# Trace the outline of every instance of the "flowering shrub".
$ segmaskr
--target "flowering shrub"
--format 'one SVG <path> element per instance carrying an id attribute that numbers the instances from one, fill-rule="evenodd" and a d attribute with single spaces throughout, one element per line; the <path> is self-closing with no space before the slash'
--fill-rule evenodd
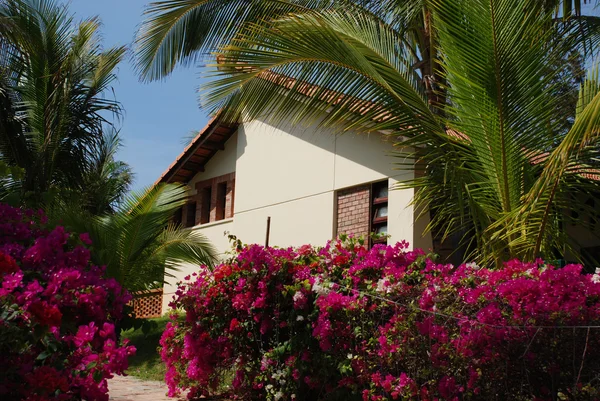
<path id="1" fill-rule="evenodd" d="M 511 400 L 600 399 L 598 384 L 600 368 L 600 331 L 585 326 L 600 326 L 600 277 L 582 274 L 582 266 L 570 265 L 559 269 L 539 261 L 532 263 L 512 261 L 499 270 L 489 270 L 470 263 L 458 267 L 437 264 L 420 250 L 409 252 L 406 242 L 391 246 L 375 245 L 370 251 L 354 240 L 329 242 L 325 248 L 272 249 L 253 245 L 241 249 L 235 257 L 211 271 L 202 268 L 192 282 L 182 283 L 171 306 L 186 310 L 185 322 L 174 317 L 161 338 L 161 355 L 167 366 L 166 378 L 171 396 L 190 388 L 189 398 L 207 394 L 230 379 L 234 399 L 301 400 Z"/>
<path id="2" fill-rule="evenodd" d="M 108 400 L 106 379 L 114 373 L 121 374 L 127 367 L 127 357 L 135 351 L 134 347 L 117 345 L 114 322 L 121 318 L 123 307 L 131 298 L 114 279 L 103 279 L 103 269 L 90 264 L 90 254 L 85 245 L 91 244 L 86 233 L 79 236 L 69 234 L 61 227 L 47 230 L 43 214 L 13 208 L 0 203 L 0 400 Z"/>

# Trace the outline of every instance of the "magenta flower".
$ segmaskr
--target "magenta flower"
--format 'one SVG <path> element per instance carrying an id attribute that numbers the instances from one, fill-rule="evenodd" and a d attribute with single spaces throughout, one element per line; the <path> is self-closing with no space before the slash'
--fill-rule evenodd
<path id="1" fill-rule="evenodd" d="M 103 278 L 103 269 L 91 265 L 89 250 L 83 246 L 90 237 L 71 235 L 61 227 L 47 228 L 45 216 L 37 212 L 25 211 L 0 204 L 0 305 L 2 310 L 0 327 L 10 334 L 10 344 L 5 347 L 0 363 L 0 399 L 61 400 L 83 399 L 108 400 L 106 379 L 115 374 L 122 374 L 127 367 L 127 359 L 135 351 L 134 347 L 116 345 L 115 321 L 122 316 L 123 307 L 132 298 L 113 280 Z"/>

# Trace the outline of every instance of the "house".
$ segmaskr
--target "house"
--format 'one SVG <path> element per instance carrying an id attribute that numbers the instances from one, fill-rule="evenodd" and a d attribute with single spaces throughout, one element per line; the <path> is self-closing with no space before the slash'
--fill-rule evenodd
<path id="1" fill-rule="evenodd" d="M 187 184 L 191 190 L 191 199 L 178 216 L 184 226 L 193 227 L 207 236 L 219 251 L 224 253 L 232 248 L 227 234 L 234 235 L 245 243 L 265 244 L 269 219 L 269 246 L 295 246 L 309 243 L 320 245 L 342 233 L 366 236 L 370 232 L 387 233 L 391 242 L 406 240 L 414 247 L 431 249 L 431 238 L 422 236 L 426 222 L 418 219 L 412 205 L 413 189 L 392 190 L 398 182 L 411 177 L 414 172 L 398 169 L 397 163 L 401 161 L 384 134 L 336 134 L 331 130 L 321 127 L 283 124 L 275 126 L 259 120 L 237 125 L 224 124 L 217 118 L 210 121 L 160 178 L 157 182 L 177 182 Z M 163 311 L 167 311 L 167 306 L 176 290 L 175 282 L 196 270 L 198 266 L 183 266 L 175 281 L 164 287 Z"/>

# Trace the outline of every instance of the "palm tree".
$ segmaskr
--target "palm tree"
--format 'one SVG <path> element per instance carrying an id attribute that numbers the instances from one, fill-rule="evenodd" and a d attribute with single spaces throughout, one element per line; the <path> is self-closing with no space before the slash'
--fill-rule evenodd
<path id="1" fill-rule="evenodd" d="M 267 24 L 272 20 L 292 12 L 339 10 L 354 13 L 369 13 L 378 17 L 401 36 L 404 45 L 412 58 L 412 68 L 418 72 L 432 109 L 439 113 L 446 100 L 444 75 L 439 62 L 438 41 L 434 27 L 435 23 L 431 0 L 164 0 L 151 2 L 145 13 L 146 18 L 138 33 L 136 41 L 136 54 L 137 68 L 143 80 L 150 81 L 164 78 L 171 73 L 178 64 L 186 66 L 208 59 L 231 41 L 246 24 Z M 573 41 L 577 47 L 568 60 L 578 73 L 577 65 L 572 61 L 581 61 L 582 54 L 587 55 L 595 49 L 599 39 L 600 18 L 584 13 L 583 6 L 592 0 L 544 0 L 541 4 L 545 10 L 555 13 L 554 23 L 561 26 L 560 33 L 556 39 Z M 565 86 L 572 97 L 576 91 L 576 86 Z"/>
<path id="2" fill-rule="evenodd" d="M 92 242 L 91 251 L 91 259 L 96 265 L 106 266 L 106 276 L 116 278 L 129 292 L 135 292 L 162 287 L 165 281 L 173 277 L 173 273 L 184 263 L 199 265 L 213 266 L 217 252 L 204 236 L 197 231 L 182 228 L 172 222 L 173 214 L 187 202 L 187 187 L 175 184 L 160 184 L 143 192 L 131 194 L 122 202 L 114 213 L 101 216 L 94 216 L 68 207 L 56 213 L 71 232 L 88 233 Z"/>
<path id="3" fill-rule="evenodd" d="M 475 258 L 485 263 L 499 262 L 509 257 L 562 256 L 573 243 L 562 228 L 569 217 L 564 213 L 580 195 L 598 193 L 596 142 L 600 96 L 594 74 L 582 86 L 577 106 L 564 112 L 576 115 L 572 126 L 566 133 L 555 112 L 563 100 L 556 95 L 557 78 L 564 70 L 557 61 L 573 49 L 572 27 L 556 23 L 555 2 L 538 2 L 527 0 L 437 0 L 424 2 L 431 14 L 443 87 L 427 87 L 414 63 L 420 62 L 402 30 L 387 16 L 366 9 L 305 11 L 282 14 L 263 23 L 236 25 L 236 34 L 213 33 L 212 37 L 226 40 L 220 51 L 220 62 L 212 66 L 213 81 L 205 87 L 204 102 L 209 111 L 224 110 L 222 118 L 238 121 L 268 115 L 274 122 L 291 118 L 295 121 L 317 120 L 322 124 L 349 130 L 385 132 L 397 141 L 399 148 L 414 155 L 412 167 L 423 168 L 427 174 L 403 185 L 418 189 L 414 200 L 420 208 L 430 206 L 433 215 L 429 229 L 443 229 L 445 236 L 459 233 Z M 173 66 L 173 61 L 193 54 L 191 43 L 186 43 L 188 53 L 162 53 L 154 65 Z M 175 40 L 176 31 L 171 31 L 169 49 L 182 49 Z M 431 93 L 444 96 L 444 101 L 432 105 Z M 197 37 L 185 36 L 187 42 Z M 562 36 L 570 40 L 557 41 Z"/>
<path id="4" fill-rule="evenodd" d="M 118 131 L 107 127 L 101 138 L 89 152 L 84 164 L 83 180 L 81 186 L 72 190 L 74 197 L 79 199 L 80 206 L 94 215 L 101 215 L 114 212 L 128 192 L 133 181 L 134 175 L 129 165 L 116 159 L 116 154 L 122 146 Z"/>
<path id="5" fill-rule="evenodd" d="M 7 164 L 24 169 L 24 176 L 20 183 L 23 193 L 34 204 L 39 204 L 45 194 L 57 188 L 72 188 L 83 186 L 86 159 L 90 152 L 103 137 L 103 130 L 111 124 L 106 118 L 120 112 L 120 104 L 106 96 L 115 78 L 114 70 L 125 54 L 125 47 L 103 49 L 100 43 L 98 30 L 100 24 L 97 19 L 87 19 L 76 25 L 65 7 L 52 0 L 0 0 L 0 120 L 0 159 Z"/>

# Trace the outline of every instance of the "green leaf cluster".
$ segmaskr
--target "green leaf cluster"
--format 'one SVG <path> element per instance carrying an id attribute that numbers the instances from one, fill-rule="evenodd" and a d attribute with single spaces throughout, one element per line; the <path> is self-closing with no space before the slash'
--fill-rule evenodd
<path id="1" fill-rule="evenodd" d="M 174 273 L 184 264 L 213 266 L 216 259 L 217 252 L 205 236 L 199 232 L 176 225 L 172 220 L 174 213 L 185 204 L 188 196 L 187 187 L 175 184 L 160 184 L 144 191 L 128 195 L 113 214 L 94 216 L 77 209 L 63 209 L 56 212 L 63 224 L 71 231 L 89 234 L 92 244 L 90 248 L 92 260 L 95 264 L 106 267 L 106 276 L 114 278 L 130 292 L 144 291 L 162 287 L 165 282 L 174 277 Z"/>

